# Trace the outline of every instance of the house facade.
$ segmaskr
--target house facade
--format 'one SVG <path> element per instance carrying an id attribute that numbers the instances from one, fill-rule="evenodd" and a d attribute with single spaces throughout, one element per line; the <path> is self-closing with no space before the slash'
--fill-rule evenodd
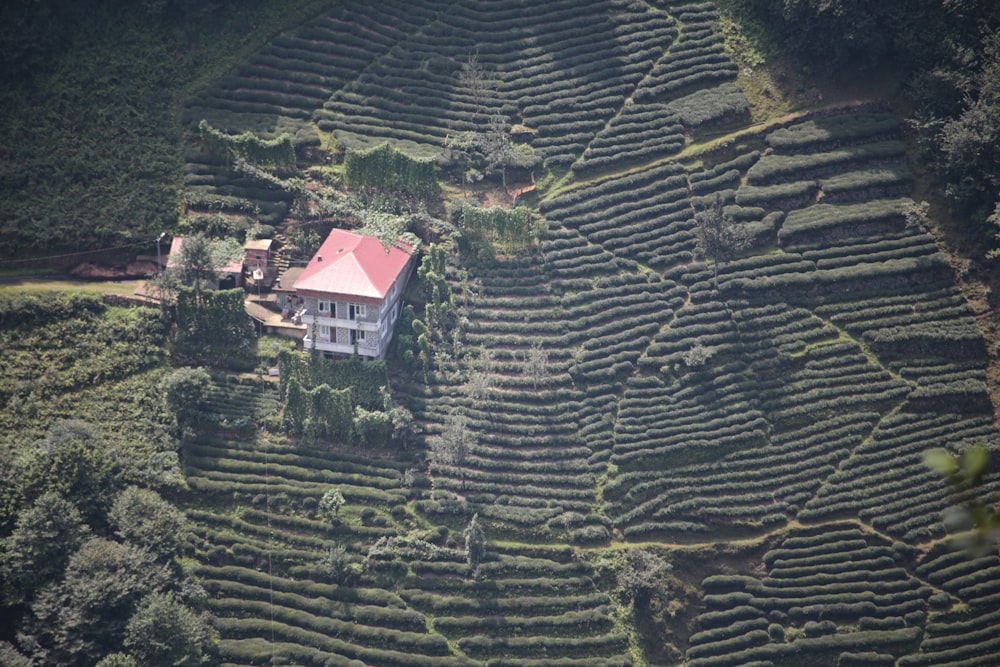
<path id="1" fill-rule="evenodd" d="M 306 329 L 304 346 L 332 356 L 347 356 L 355 354 L 374 359 L 384 358 L 402 307 L 402 295 L 411 273 L 414 259 L 408 246 L 384 248 L 380 239 L 339 229 L 334 229 L 296 280 L 293 289 L 301 305 L 300 318 Z"/>

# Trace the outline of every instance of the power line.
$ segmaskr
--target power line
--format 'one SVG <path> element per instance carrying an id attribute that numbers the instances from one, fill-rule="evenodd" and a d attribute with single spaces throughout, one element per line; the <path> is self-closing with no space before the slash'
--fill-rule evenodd
<path id="1" fill-rule="evenodd" d="M 8 263 L 31 262 L 45 260 L 55 259 L 99 253 L 136 247 L 145 246 L 154 242 L 139 242 L 120 246 L 104 248 L 45 256 L 12 259 L 0 258 L 0 263 Z"/>

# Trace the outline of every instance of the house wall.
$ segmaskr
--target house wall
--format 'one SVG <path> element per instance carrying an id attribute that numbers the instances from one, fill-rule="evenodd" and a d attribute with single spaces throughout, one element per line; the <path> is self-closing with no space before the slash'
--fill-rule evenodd
<path id="1" fill-rule="evenodd" d="M 266 271 L 268 268 L 268 252 L 261 250 L 246 250 L 246 265 L 251 271 L 259 265 L 262 270 Z"/>
<path id="2" fill-rule="evenodd" d="M 338 354 L 350 355 L 357 351 L 360 355 L 375 358 L 384 358 L 402 308 L 402 297 L 412 269 L 412 261 L 400 275 L 389 290 L 384 300 L 358 298 L 353 300 L 349 295 L 331 294 L 327 300 L 314 295 L 301 295 L 306 312 L 302 320 L 306 327 L 306 338 L 304 344 L 307 349 L 315 346 L 317 350 Z M 322 299 L 335 304 L 335 318 L 319 312 L 319 303 Z M 351 330 L 365 330 L 366 339 L 356 346 L 350 341 Z M 365 305 L 364 316 L 350 318 L 350 307 L 352 303 Z M 329 339 L 321 337 L 321 325 L 331 326 Z"/>
<path id="3" fill-rule="evenodd" d="M 359 303 L 340 299 L 330 300 L 336 305 L 335 317 L 323 316 L 319 310 L 320 299 L 316 297 L 304 297 L 304 304 L 308 313 L 302 318 L 307 330 L 305 346 L 309 348 L 314 346 L 321 351 L 349 355 L 356 352 L 363 356 L 378 358 L 384 357 L 384 344 L 380 333 L 382 321 L 378 318 L 383 311 L 381 303 L 364 303 L 365 313 L 350 320 L 351 304 L 359 305 Z M 351 342 L 351 331 L 365 331 L 365 339 L 356 343 Z M 322 335 L 322 326 L 329 326 L 329 338 Z"/>

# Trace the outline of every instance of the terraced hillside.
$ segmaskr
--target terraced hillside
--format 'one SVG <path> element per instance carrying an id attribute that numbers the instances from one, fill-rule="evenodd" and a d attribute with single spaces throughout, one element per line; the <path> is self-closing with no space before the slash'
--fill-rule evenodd
<path id="1" fill-rule="evenodd" d="M 191 446 L 186 458 L 191 486 L 199 495 L 189 514 L 199 527 L 198 564 L 218 620 L 226 664 L 382 664 L 597 665 L 642 664 L 642 646 L 659 645 L 649 659 L 696 665 L 999 664 L 994 638 L 1000 627 L 1000 559 L 973 557 L 948 545 L 940 514 L 951 503 L 944 482 L 922 464 L 922 452 L 939 445 L 957 452 L 978 441 L 996 449 L 996 428 L 985 382 L 987 351 L 949 263 L 920 220 L 898 121 L 879 103 L 815 110 L 710 144 L 701 142 L 737 128 L 748 114 L 712 5 L 624 0 L 581 2 L 342 3 L 287 35 L 191 102 L 187 114 L 233 132 L 294 130 L 298 146 L 317 145 L 320 131 L 348 148 L 390 141 L 413 153 L 442 155 L 449 136 L 472 128 L 484 104 L 535 130 L 537 212 L 549 226 L 536 251 L 471 265 L 450 248 L 448 275 L 461 323 L 456 343 L 435 356 L 425 377 L 395 385 L 397 398 L 415 413 L 427 444 L 458 416 L 474 441 L 463 460 L 428 467 L 422 456 L 318 452 L 258 434 L 239 413 Z M 634 543 L 660 550 L 697 589 L 698 602 L 676 616 L 670 639 L 642 637 L 599 557 Z M 283 213 L 286 202 L 191 151 L 188 190 L 204 200 Z M 752 242 L 734 260 L 714 262 L 698 251 L 698 226 L 717 202 Z M 461 65 L 473 51 L 496 77 L 487 100 L 474 99 L 457 81 Z M 486 557 L 476 569 L 465 560 L 462 533 L 474 513 L 486 529 Z M 336 522 L 318 519 L 317 501 L 333 486 L 348 500 Z"/>

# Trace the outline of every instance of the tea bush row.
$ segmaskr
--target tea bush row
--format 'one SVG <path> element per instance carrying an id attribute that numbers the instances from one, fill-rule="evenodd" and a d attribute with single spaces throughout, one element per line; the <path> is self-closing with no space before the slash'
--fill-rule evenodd
<path id="1" fill-rule="evenodd" d="M 791 177 L 800 179 L 804 176 L 822 177 L 836 171 L 842 171 L 845 166 L 861 163 L 872 165 L 901 160 L 904 155 L 904 145 L 898 139 L 864 144 L 855 147 L 823 152 L 816 152 L 805 154 L 784 154 L 774 153 L 762 156 L 747 172 L 747 182 L 751 185 L 770 185 Z"/>

